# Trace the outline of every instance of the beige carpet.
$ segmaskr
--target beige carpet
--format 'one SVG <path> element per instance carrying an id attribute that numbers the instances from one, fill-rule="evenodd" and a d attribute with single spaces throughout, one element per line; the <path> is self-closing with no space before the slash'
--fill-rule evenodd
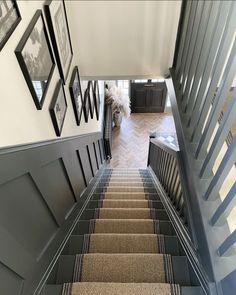
<path id="1" fill-rule="evenodd" d="M 160 235 L 158 236 L 154 234 L 128 234 L 130 235 L 124 234 L 93 234 L 87 237 L 90 241 L 89 246 L 89 253 L 159 253 L 160 251 L 158 242 L 160 238 L 164 239 L 164 237 Z"/>
<path id="2" fill-rule="evenodd" d="M 108 186 L 106 189 L 107 192 L 144 192 L 144 188 L 142 187 L 131 186 L 127 187 L 121 187 L 123 186 L 118 187 Z"/>
<path id="3" fill-rule="evenodd" d="M 97 217 L 100 219 L 151 219 L 151 210 L 153 210 L 154 209 L 144 208 L 102 208 L 97 210 Z"/>
<path id="4" fill-rule="evenodd" d="M 149 202 L 146 200 L 135 200 L 137 199 L 131 200 L 114 200 L 104 199 L 102 203 L 102 207 L 105 208 L 148 208 L 149 206 Z"/>
<path id="5" fill-rule="evenodd" d="M 94 219 L 90 219 L 89 234 L 84 235 L 83 250 L 83 254 L 76 255 L 74 268 L 73 283 L 63 285 L 63 295 L 155 295 L 180 295 L 180 287 L 174 284 L 174 280 L 172 266 L 172 260 L 170 255 L 165 254 L 165 239 L 163 235 L 160 235 L 159 221 L 154 219 L 156 210 L 152 209 L 152 202 L 148 201 L 149 197 L 149 193 L 145 193 L 144 185 L 142 180 L 147 178 L 142 176 L 139 170 L 126 170 L 118 169 L 111 172 L 111 177 L 100 183 L 99 187 L 105 188 L 106 192 L 101 194 L 101 202 L 97 202 L 101 208 L 94 209 Z"/>
<path id="6" fill-rule="evenodd" d="M 146 194 L 143 192 L 140 193 L 136 192 L 121 192 L 117 191 L 117 192 L 110 193 L 106 192 L 104 194 L 104 199 L 116 199 L 128 200 L 132 199 L 137 200 L 141 199 L 144 200 L 146 199 Z"/>
<path id="7" fill-rule="evenodd" d="M 74 283 L 72 287 L 71 295 L 159 295 L 157 294 L 166 295 L 170 295 L 172 289 L 176 288 L 177 291 L 178 289 L 180 294 L 179 286 L 175 285 L 166 284 L 160 283 L 86 283 L 82 283 Z M 177 294 L 176 292 L 172 294 Z"/>
<path id="8" fill-rule="evenodd" d="M 166 283 L 166 276 L 164 266 L 164 259 L 162 254 L 99 254 L 85 254 L 83 258 L 83 262 L 80 281 L 85 282 L 119 282 L 128 283 L 132 282 L 145 283 Z"/>
<path id="9" fill-rule="evenodd" d="M 111 219 L 108 220 L 104 219 L 100 219 L 96 220 L 91 220 L 90 223 L 92 228 L 93 223 L 95 223 L 94 228 L 94 233 L 128 233 L 149 234 L 153 234 L 155 233 L 155 229 L 153 220 L 145 220 L 131 219 L 127 220 L 125 219 L 121 220 Z"/>

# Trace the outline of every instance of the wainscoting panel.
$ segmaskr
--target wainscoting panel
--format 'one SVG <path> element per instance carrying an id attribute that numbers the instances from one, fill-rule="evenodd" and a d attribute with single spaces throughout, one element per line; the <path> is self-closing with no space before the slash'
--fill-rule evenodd
<path id="1" fill-rule="evenodd" d="M 84 171 L 84 173 L 87 185 L 89 184 L 93 177 L 93 174 L 90 159 L 88 152 L 88 150 L 87 145 L 79 150 L 80 157 Z"/>
<path id="2" fill-rule="evenodd" d="M 71 230 L 81 213 L 82 208 L 88 197 L 88 193 L 95 181 L 93 177 L 101 167 L 101 156 L 104 152 L 103 145 L 98 145 L 101 139 L 101 133 L 91 133 L 93 134 L 64 139 L 13 147 L 0 150 L 0 234 L 1 238 L 0 249 L 0 294 L 9 295 L 17 294 L 22 295 L 37 294 L 50 271 L 69 235 Z"/>
<path id="3" fill-rule="evenodd" d="M 23 279 L 14 272 L 2 264 L 0 262 L 0 273 L 1 283 L 0 290 L 4 290 L 4 293 L 1 294 L 13 294 L 20 295 L 23 285 Z"/>
<path id="4" fill-rule="evenodd" d="M 92 146 L 88 146 L 88 149 L 90 157 L 91 163 L 93 173 L 93 177 L 95 175 L 98 169 L 97 166 L 96 156 L 95 154 L 94 145 L 90 145 Z"/>

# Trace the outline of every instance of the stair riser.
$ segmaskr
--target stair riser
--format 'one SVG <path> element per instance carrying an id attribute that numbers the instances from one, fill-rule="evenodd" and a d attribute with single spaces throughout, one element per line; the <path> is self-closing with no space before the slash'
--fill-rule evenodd
<path id="1" fill-rule="evenodd" d="M 59 266 L 57 278 L 57 284 L 61 284 L 71 282 L 73 281 L 74 269 L 76 258 L 76 256 L 72 255 L 61 255 L 59 259 Z M 131 272 L 133 273 L 132 280 L 136 277 L 138 278 L 134 282 L 148 282 L 148 283 L 160 281 L 164 283 L 166 282 L 165 276 L 163 277 L 156 268 L 155 265 L 158 265 L 160 263 L 154 261 L 153 258 L 161 254 L 154 254 L 155 256 L 151 255 L 150 262 L 154 266 L 153 271 L 156 273 L 150 272 L 151 269 L 149 264 L 149 269 L 145 268 L 145 265 L 141 266 L 141 267 L 146 273 L 142 272 L 142 275 L 137 275 L 140 268 L 141 259 L 136 273 L 135 269 Z M 178 257 L 172 256 L 174 276 L 175 283 L 187 286 L 191 285 L 190 284 L 189 277 L 185 276 L 188 271 L 188 266 L 186 263 L 186 257 Z M 91 262 L 87 263 L 93 271 L 89 271 L 88 276 L 84 281 L 102 281 L 106 282 L 106 275 L 110 276 L 109 273 L 105 273 L 110 270 L 103 267 L 104 261 L 102 265 L 99 259 L 94 265 L 97 270 L 102 269 L 99 271 L 94 271 L 93 264 L 93 257 L 91 257 Z M 125 271 L 126 258 L 122 263 L 118 257 L 113 261 L 117 268 L 117 263 L 115 263 L 116 259 L 119 264 L 120 271 L 129 275 L 129 271 Z M 129 277 L 121 275 L 122 279 L 121 282 L 125 282 L 124 279 L 129 281 L 131 279 Z M 109 264 L 109 258 L 108 255 L 104 266 Z M 115 276 L 113 282 L 121 280 Z M 178 269 L 178 270 L 179 274 L 176 274 L 176 267 L 182 267 Z M 87 267 L 83 263 L 82 270 Z M 146 254 L 144 255 L 150 256 L 150 254 Z M 154 273 L 154 277 L 150 275 Z M 82 282 L 83 280 L 83 274 L 82 276 Z M 137 257 L 135 259 L 137 262 Z M 179 270 L 181 268 L 181 273 Z M 158 274 L 156 278 L 156 274 Z"/>
<path id="2" fill-rule="evenodd" d="M 103 182 L 131 182 L 129 183 L 137 182 L 142 182 L 151 183 L 153 184 L 152 180 L 148 178 L 122 178 L 118 177 L 112 178 L 106 178 L 102 177 L 100 180 Z"/>
<path id="3" fill-rule="evenodd" d="M 76 236 L 71 236 L 68 242 L 68 244 L 65 248 L 62 254 L 66 255 L 70 255 L 83 254 L 84 238 L 84 236 L 82 235 L 74 235 Z M 165 247 L 165 251 L 164 253 L 173 255 L 177 256 L 181 255 L 180 251 L 179 250 L 179 246 L 177 237 L 171 236 L 165 236 L 164 239 Z M 123 253 L 121 252 L 116 252 L 119 253 Z M 159 253 L 161 253 L 160 250 Z M 102 252 L 101 252 L 99 253 L 104 253 Z"/>
<path id="4" fill-rule="evenodd" d="M 149 174 L 145 173 L 105 173 L 101 176 L 104 177 L 113 177 L 111 178 L 115 177 L 126 178 L 128 177 L 133 178 L 139 177 L 140 178 L 146 178 L 150 179 L 150 178 Z"/>
<path id="5" fill-rule="evenodd" d="M 154 188 L 153 184 L 151 183 L 135 182 L 131 183 L 127 182 L 124 183 L 120 182 L 99 182 L 98 185 L 98 187 L 102 188 L 111 187 L 141 187 L 150 188 Z"/>
<path id="6" fill-rule="evenodd" d="M 95 192 L 94 192 L 95 194 L 99 193 L 108 192 L 121 192 L 119 193 L 125 192 L 123 193 L 128 192 L 137 192 L 152 193 L 156 193 L 156 190 L 153 188 L 138 188 L 140 187 L 136 188 L 135 187 L 133 188 L 124 188 L 120 187 L 106 188 L 98 188 L 100 187 L 96 188 Z"/>
<path id="7" fill-rule="evenodd" d="M 62 293 L 62 291 L 63 285 L 46 285 L 43 290 L 41 294 L 39 295 L 61 295 Z M 201 287 L 181 287 L 181 295 L 204 295 L 203 291 Z M 96 295 L 101 295 L 101 294 L 100 290 L 98 293 L 93 290 L 93 294 Z"/>
<path id="8" fill-rule="evenodd" d="M 134 214 L 129 213 L 129 215 L 122 216 L 122 211 L 121 214 L 117 213 L 117 214 L 110 211 L 107 213 L 111 212 L 112 213 L 107 215 L 109 215 L 109 217 L 105 217 L 105 219 L 146 219 L 150 219 L 153 217 L 154 219 L 163 220 L 168 220 L 168 216 L 165 211 L 166 210 L 159 210 L 161 209 L 155 210 L 153 210 L 153 212 L 149 214 L 149 212 L 147 212 L 148 215 L 150 215 L 146 217 L 146 212 L 144 213 L 145 217 L 141 218 L 137 210 L 133 209 L 132 209 L 134 212 L 135 213 L 137 212 L 137 217 L 135 217 L 135 214 Z M 101 214 L 99 215 L 99 212 L 96 212 L 99 210 L 88 209 L 86 210 L 85 210 L 81 217 L 82 220 L 85 220 L 96 219 L 98 215 L 99 217 L 98 218 L 102 218 Z"/>
<path id="9" fill-rule="evenodd" d="M 90 202 L 89 203 L 87 209 L 94 209 L 103 207 L 104 209 L 103 201 L 92 201 Z M 163 204 L 159 201 L 152 201 L 152 202 L 148 204 L 152 207 L 150 208 L 157 209 L 163 209 Z M 131 207 L 131 205 L 127 205 L 129 206 L 128 208 L 147 208 L 140 205 L 140 207 L 136 203 L 135 207 Z M 126 208 L 128 207 L 125 207 L 125 202 L 124 204 L 123 202 L 122 207 L 112 207 L 112 203 L 109 207 L 110 208 Z M 123 201 L 121 200 L 120 200 L 121 202 Z"/>
<path id="10" fill-rule="evenodd" d="M 164 220 L 159 222 L 159 234 L 162 234 L 167 236 L 171 236 L 175 235 L 175 232 L 172 225 L 170 221 L 164 221 Z M 89 220 L 82 220 L 80 221 L 79 221 L 77 226 L 75 228 L 73 232 L 73 235 L 80 235 L 89 234 L 89 230 L 90 222 Z"/>
<path id="11" fill-rule="evenodd" d="M 120 199 L 119 194 L 115 195 L 110 194 L 105 196 L 105 194 L 101 192 L 93 195 L 91 199 L 92 201 L 103 200 L 104 198 L 113 200 L 115 199 L 117 200 L 122 199 L 124 200 L 129 199 L 133 200 L 137 199 L 143 199 L 155 201 L 159 201 L 160 199 L 158 195 L 154 193 L 152 194 L 145 194 L 145 196 L 140 196 L 130 195 L 127 193 L 123 198 L 123 195 Z"/>

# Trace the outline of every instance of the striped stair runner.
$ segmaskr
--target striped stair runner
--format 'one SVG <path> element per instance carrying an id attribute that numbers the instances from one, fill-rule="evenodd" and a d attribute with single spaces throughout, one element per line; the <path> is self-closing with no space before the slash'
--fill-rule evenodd
<path id="1" fill-rule="evenodd" d="M 63 286 L 62 295 L 114 295 L 118 294 L 127 295 L 181 295 L 181 289 L 179 285 L 175 283 L 172 262 L 172 256 L 166 253 L 165 236 L 161 234 L 160 227 L 161 220 L 165 213 L 161 204 L 157 199 L 156 192 L 150 177 L 149 178 L 146 170 L 126 169 L 128 170 L 117 169 L 113 170 L 107 169 L 104 173 L 102 178 L 90 202 L 90 206 L 86 213 L 89 214 L 89 232 L 83 236 L 83 242 L 82 251 L 77 254 L 75 258 L 72 282 L 66 283 Z"/>

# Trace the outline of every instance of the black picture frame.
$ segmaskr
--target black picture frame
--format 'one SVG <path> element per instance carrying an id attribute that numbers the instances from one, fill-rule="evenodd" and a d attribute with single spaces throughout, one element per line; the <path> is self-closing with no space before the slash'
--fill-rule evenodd
<path id="1" fill-rule="evenodd" d="M 42 10 L 37 10 L 28 27 L 22 37 L 15 51 L 15 53 L 22 71 L 34 101 L 37 109 L 41 110 L 45 99 L 55 66 L 55 63 L 47 32 L 42 12 Z"/>
<path id="2" fill-rule="evenodd" d="M 56 134 L 59 137 L 61 134 L 63 127 L 67 110 L 67 104 L 63 81 L 64 80 L 60 79 L 57 84 L 55 89 L 50 107 L 50 111 L 51 117 Z"/>
<path id="3" fill-rule="evenodd" d="M 0 51 L 1 51 L 16 28 L 20 22 L 22 18 L 17 4 L 17 1 L 11 0 L 13 1 L 9 1 L 3 0 L 5 1 L 0 1 Z M 13 6 L 8 6 L 11 5 Z M 5 16 L 4 14 L 5 11 Z"/>
<path id="4" fill-rule="evenodd" d="M 79 127 L 81 119 L 81 118 L 83 110 L 83 99 L 81 87 L 80 80 L 79 70 L 77 66 L 76 66 L 73 71 L 70 82 L 69 89 L 72 101 L 73 108 L 76 120 L 76 122 Z"/>
<path id="5" fill-rule="evenodd" d="M 85 122 L 88 123 L 90 110 L 90 104 L 89 89 L 87 84 L 87 87 L 84 93 L 84 107 L 83 105 L 84 114 Z"/>
<path id="6" fill-rule="evenodd" d="M 88 92 L 89 100 L 89 104 L 90 116 L 92 120 L 94 116 L 95 103 L 94 105 L 94 88 L 93 81 L 89 81 L 88 84 L 88 88 L 87 86 Z"/>
<path id="7" fill-rule="evenodd" d="M 45 12 L 49 30 L 56 59 L 61 78 L 63 79 L 64 85 L 67 79 L 71 64 L 73 56 L 73 51 L 68 22 L 65 4 L 65 1 L 63 0 L 54 1 L 50 0 L 48 4 L 45 5 Z"/>
<path id="8" fill-rule="evenodd" d="M 94 85 L 93 89 L 94 91 L 94 97 L 95 111 L 97 120 L 99 120 L 100 110 L 100 102 L 101 104 L 100 100 L 99 85 L 97 80 L 95 82 L 94 80 Z"/>

